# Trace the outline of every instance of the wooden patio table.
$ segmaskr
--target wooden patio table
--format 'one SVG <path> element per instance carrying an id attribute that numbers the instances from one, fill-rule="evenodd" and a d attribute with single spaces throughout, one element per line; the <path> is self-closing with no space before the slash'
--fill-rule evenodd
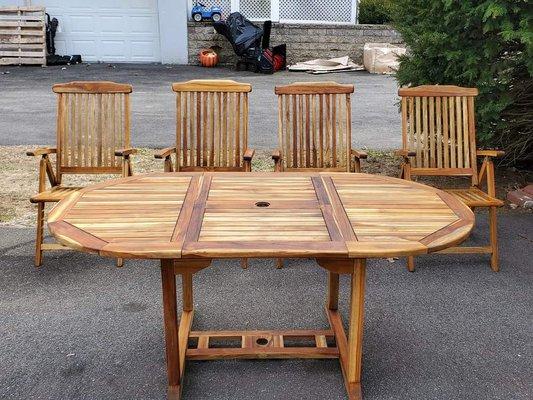
<path id="1" fill-rule="evenodd" d="M 327 172 L 267 173 L 228 173 L 192 172 L 141 175 L 109 181 L 88 187 L 60 202 L 51 212 L 48 219 L 51 232 L 61 243 L 78 250 L 97 253 L 104 256 L 161 260 L 163 307 L 169 398 L 180 398 L 186 360 L 205 360 L 243 358 L 339 358 L 349 399 L 360 399 L 365 271 L 366 259 L 424 254 L 458 244 L 466 238 L 473 227 L 474 217 L 470 209 L 450 195 L 432 187 L 394 178 L 364 174 Z M 255 257 L 313 258 L 328 271 L 326 312 L 331 328 L 320 330 L 248 331 L 192 331 L 193 305 L 192 275 L 210 264 L 212 259 Z M 338 308 L 339 274 L 351 274 L 349 330 L 345 333 Z M 178 321 L 175 277 L 182 274 L 183 311 Z M 220 340 L 237 342 L 230 347 L 210 346 Z M 306 346 L 294 346 L 298 340 L 306 340 Z"/>

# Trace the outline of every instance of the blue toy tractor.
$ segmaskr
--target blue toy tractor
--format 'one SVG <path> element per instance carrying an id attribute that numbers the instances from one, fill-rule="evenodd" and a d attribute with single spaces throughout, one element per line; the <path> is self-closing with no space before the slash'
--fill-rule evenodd
<path id="1" fill-rule="evenodd" d="M 207 7 L 203 4 L 197 2 L 191 10 L 191 14 L 194 21 L 199 22 L 206 20 L 211 20 L 217 22 L 221 20 L 221 15 L 222 11 L 221 7 L 217 6 Z"/>

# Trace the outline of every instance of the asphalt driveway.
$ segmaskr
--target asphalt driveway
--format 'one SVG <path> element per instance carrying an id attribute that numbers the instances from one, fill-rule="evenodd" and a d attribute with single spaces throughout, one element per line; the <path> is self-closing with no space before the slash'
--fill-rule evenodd
<path id="1" fill-rule="evenodd" d="M 418 258 L 418 272 L 407 273 L 403 259 L 390 264 L 387 260 L 370 261 L 368 266 L 362 380 L 365 400 L 405 399 L 530 400 L 533 392 L 532 365 L 532 303 L 533 215 L 501 215 L 500 229 L 502 266 L 500 274 L 491 272 L 486 256 L 435 255 Z M 123 269 L 114 268 L 112 261 L 76 252 L 48 254 L 41 270 L 32 266 L 33 230 L 0 227 L 0 399 L 165 399 L 166 386 L 159 269 L 155 261 L 128 261 Z M 327 274 L 311 261 L 289 261 L 284 269 L 278 271 L 271 260 L 251 260 L 249 269 L 243 272 L 238 261 L 219 261 L 197 275 L 194 285 L 196 311 L 194 329 L 253 329 L 322 328 L 327 323 L 323 310 Z M 189 362 L 185 374 L 184 400 L 294 399 L 327 400 L 346 399 L 338 360 L 238 361 Z M 476 244 L 487 240 L 487 223 L 484 215 L 478 215 L 478 228 L 471 237 Z M 346 319 L 347 290 L 348 280 L 341 280 L 341 311 Z"/>
<path id="2" fill-rule="evenodd" d="M 65 70 L 60 67 L 0 67 L 0 145 L 22 145 L 27 144 L 48 145 L 55 144 L 55 124 L 56 100 L 51 88 L 54 83 L 76 80 L 108 80 L 131 83 L 134 87 L 132 98 L 132 140 L 134 146 L 156 148 L 172 145 L 175 133 L 175 97 L 170 88 L 171 82 L 199 78 L 228 78 L 253 84 L 253 92 L 250 98 L 250 146 L 259 150 L 270 150 L 277 146 L 277 100 L 274 94 L 274 86 L 299 81 L 333 80 L 342 83 L 355 84 L 355 93 L 352 99 L 353 142 L 355 146 L 376 149 L 396 149 L 401 143 L 401 127 L 396 95 L 397 87 L 395 79 L 389 76 L 373 75 L 366 72 L 342 73 L 318 76 L 293 72 L 282 72 L 271 75 L 264 75 L 247 72 L 239 72 L 226 68 L 213 69 L 190 66 L 139 65 L 117 64 L 113 66 L 105 64 L 67 66 Z"/>

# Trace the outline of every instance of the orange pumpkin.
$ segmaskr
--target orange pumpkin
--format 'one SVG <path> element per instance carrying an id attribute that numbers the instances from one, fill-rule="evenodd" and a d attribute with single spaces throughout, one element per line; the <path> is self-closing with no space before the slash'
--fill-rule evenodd
<path id="1" fill-rule="evenodd" d="M 200 64 L 204 67 L 213 67 L 217 65 L 218 61 L 218 54 L 212 49 L 203 49 L 200 51 L 199 58 Z"/>

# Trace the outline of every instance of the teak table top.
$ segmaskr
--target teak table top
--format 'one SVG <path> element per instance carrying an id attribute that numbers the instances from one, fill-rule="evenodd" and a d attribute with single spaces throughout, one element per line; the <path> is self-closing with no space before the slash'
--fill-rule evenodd
<path id="1" fill-rule="evenodd" d="M 60 202 L 50 213 L 48 220 L 50 231 L 64 244 L 77 249 L 114 257 L 171 259 L 186 258 L 285 257 L 333 258 L 362 258 L 387 257 L 422 254 L 439 250 L 459 243 L 467 237 L 473 226 L 474 217 L 470 209 L 447 193 L 431 187 L 399 179 L 382 176 L 348 173 L 199 173 L 192 172 L 141 175 L 109 181 L 88 187 Z"/>

